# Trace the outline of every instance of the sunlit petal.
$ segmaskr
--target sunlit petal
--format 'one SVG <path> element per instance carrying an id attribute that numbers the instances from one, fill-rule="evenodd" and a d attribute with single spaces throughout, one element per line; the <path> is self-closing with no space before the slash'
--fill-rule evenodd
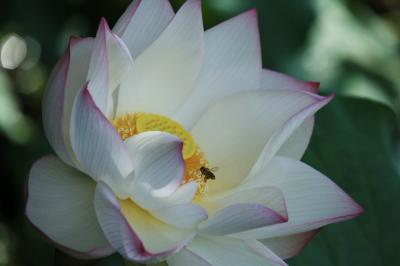
<path id="1" fill-rule="evenodd" d="M 324 99 L 313 94 L 287 90 L 259 90 L 257 91 L 240 93 L 220 101 L 209 109 L 200 119 L 192 129 L 192 133 L 199 145 L 207 155 L 207 159 L 211 165 L 219 167 L 217 179 L 209 185 L 209 191 L 220 191 L 238 184 L 247 175 L 262 152 L 263 148 L 278 131 L 282 129 L 291 118 L 304 109 Z"/>
<path id="2" fill-rule="evenodd" d="M 255 10 L 251 10 L 220 24 L 206 31 L 204 37 L 205 47 L 204 62 L 194 89 L 183 104 L 173 116 L 176 120 L 180 122 L 187 128 L 191 128 L 199 118 L 209 105 L 226 96 L 240 91 L 255 90 L 259 89 L 262 68 L 261 63 L 261 55 L 257 15 Z"/>
<path id="3" fill-rule="evenodd" d="M 203 30 L 200 0 L 188 0 L 181 8 L 168 26 L 153 44 L 146 49 L 141 55 L 136 58 L 134 67 L 127 77 L 121 84 L 118 100 L 117 115 L 123 115 L 124 113 L 145 112 L 167 115 L 176 109 L 189 94 L 198 75 L 202 63 L 203 53 Z"/>

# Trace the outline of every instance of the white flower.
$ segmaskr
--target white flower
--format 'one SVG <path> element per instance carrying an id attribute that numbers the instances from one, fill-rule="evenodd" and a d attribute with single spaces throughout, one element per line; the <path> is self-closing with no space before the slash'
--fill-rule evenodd
<path id="1" fill-rule="evenodd" d="M 43 118 L 46 135 L 57 156 L 47 156 L 34 164 L 28 180 L 27 215 L 32 223 L 62 250 L 77 257 L 102 257 L 117 251 L 128 260 L 145 263 L 165 260 L 170 265 L 286 265 L 282 259 L 294 256 L 314 235 L 321 226 L 357 216 L 363 210 L 351 198 L 322 174 L 299 161 L 308 145 L 312 130 L 314 113 L 330 101 L 332 97 L 323 97 L 315 94 L 318 84 L 299 81 L 281 74 L 262 69 L 256 12 L 251 10 L 204 32 L 199 0 L 188 0 L 175 15 L 167 0 L 148 0 L 133 2 L 111 31 L 103 18 L 95 38 L 72 39 L 66 53 L 54 69 L 43 102 Z"/>

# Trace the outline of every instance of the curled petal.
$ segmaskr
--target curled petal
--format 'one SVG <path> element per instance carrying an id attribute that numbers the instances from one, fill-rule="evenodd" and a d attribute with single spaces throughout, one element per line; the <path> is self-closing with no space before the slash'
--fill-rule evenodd
<path id="1" fill-rule="evenodd" d="M 122 178 L 127 176 L 133 169 L 133 164 L 129 155 L 127 148 L 117 132 L 113 127 L 108 120 L 98 108 L 94 102 L 86 85 L 77 97 L 74 105 L 71 122 L 71 140 L 74 151 L 82 169 L 96 181 L 103 181 L 117 191 L 122 190 L 121 185 Z"/>
<path id="2" fill-rule="evenodd" d="M 94 195 L 95 183 L 88 177 L 71 167 L 65 164 L 57 158 L 53 156 L 49 156 L 43 158 L 35 163 L 30 173 L 27 183 L 27 194 L 26 215 L 33 225 L 60 248 L 77 257 L 100 257 L 109 255 L 113 252 L 98 223 L 94 208 L 93 199 Z"/>
<path id="3" fill-rule="evenodd" d="M 319 89 L 319 83 L 315 82 L 305 82 L 286 75 L 281 73 L 266 69 L 263 69 L 261 77 L 261 90 L 287 90 L 302 91 L 314 93 L 317 93 Z M 281 156 L 294 158 L 297 159 L 301 159 L 307 147 L 311 137 L 314 125 L 314 116 L 310 115 L 302 124 L 295 129 L 291 135 L 280 148 L 277 154 Z"/>
<path id="4" fill-rule="evenodd" d="M 112 246 L 116 250 L 127 259 L 142 262 L 158 261 L 176 253 L 180 250 L 193 238 L 194 234 L 191 230 L 181 230 L 161 222 L 156 219 L 129 200 L 119 201 L 108 187 L 100 183 L 97 186 L 95 196 L 95 209 L 101 227 Z"/>
<path id="5" fill-rule="evenodd" d="M 270 138 L 252 169 L 252 173 L 255 173 L 259 171 L 268 164 L 269 160 L 275 155 L 277 154 L 282 147 L 287 150 L 291 148 L 290 154 L 298 152 L 302 154 L 305 150 L 306 146 L 297 144 L 299 142 L 304 140 L 304 136 L 301 132 L 308 135 L 310 128 L 302 131 L 301 126 L 304 126 L 304 124 L 308 119 L 312 118 L 315 113 L 324 106 L 332 100 L 333 96 L 328 97 L 322 97 L 317 101 L 301 110 L 288 119 Z M 252 175 L 250 172 L 250 178 Z"/>
<path id="6" fill-rule="evenodd" d="M 143 208 L 153 210 L 160 207 L 153 198 L 162 198 L 167 197 L 176 191 L 182 182 L 185 169 L 185 164 L 182 155 L 182 149 L 183 143 L 176 137 L 167 133 L 153 131 L 142 133 L 129 138 L 125 141 L 134 162 L 134 178 L 131 197 Z"/>

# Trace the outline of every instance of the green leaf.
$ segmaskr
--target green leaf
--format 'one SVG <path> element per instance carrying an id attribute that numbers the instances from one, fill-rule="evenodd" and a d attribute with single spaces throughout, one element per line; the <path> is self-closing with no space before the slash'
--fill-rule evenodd
<path id="1" fill-rule="evenodd" d="M 364 207 L 365 211 L 361 216 L 353 220 L 334 225 L 327 226 L 308 246 L 298 257 L 289 261 L 290 265 L 297 266 L 308 265 L 340 266 L 355 265 L 371 266 L 388 265 L 400 265 L 400 258 L 398 254 L 400 230 L 400 216 L 397 205 L 400 201 L 400 176 L 396 169 L 394 159 L 394 146 L 392 138 L 395 131 L 395 116 L 390 110 L 382 105 L 365 100 L 336 97 L 330 105 L 317 114 L 315 131 L 308 150 L 303 160 L 329 177 L 348 193 L 359 203 Z"/>

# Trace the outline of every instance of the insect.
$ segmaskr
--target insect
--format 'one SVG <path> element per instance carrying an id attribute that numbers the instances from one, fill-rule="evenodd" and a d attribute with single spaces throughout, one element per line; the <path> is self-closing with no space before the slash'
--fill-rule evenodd
<path id="1" fill-rule="evenodd" d="M 202 175 L 203 177 L 204 175 L 204 181 L 210 180 L 208 179 L 215 180 L 216 178 L 214 172 L 216 172 L 218 169 L 218 167 L 206 168 L 208 167 L 202 166 L 200 169 L 200 171 Z"/>

